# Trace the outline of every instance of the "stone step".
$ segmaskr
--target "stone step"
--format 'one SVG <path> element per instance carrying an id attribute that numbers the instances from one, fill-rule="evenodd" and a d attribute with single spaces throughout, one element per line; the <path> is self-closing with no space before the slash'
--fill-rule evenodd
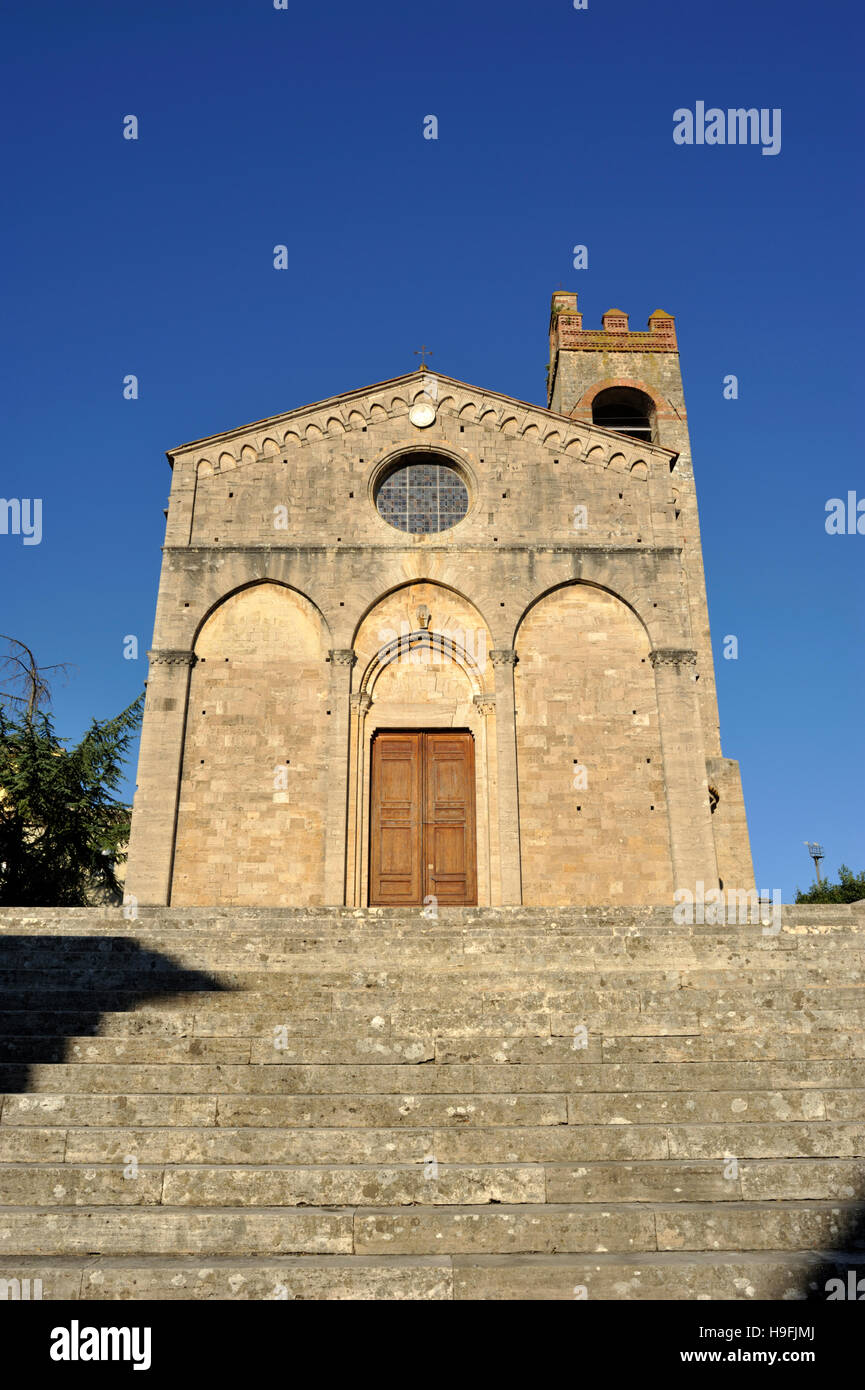
<path id="1" fill-rule="evenodd" d="M 66 1254 L 137 1255 L 196 1254 L 209 1260 L 213 1255 L 354 1254 L 354 1209 L 328 1210 L 301 1208 L 237 1209 L 108 1206 L 4 1208 L 0 1227 L 0 1250 L 10 1268 L 9 1256 L 57 1256 Z"/>
<path id="2" fill-rule="evenodd" d="M 175 943 L 159 942 L 145 952 L 105 952 L 98 937 L 91 938 L 93 946 L 62 950 L 64 937 L 34 938 L 34 947 L 4 948 L 0 935 L 0 961 L 5 987 L 41 974 L 54 986 L 62 973 L 133 985 L 138 980 L 162 977 L 162 983 L 177 983 L 187 973 L 194 988 L 217 978 L 228 984 L 233 973 L 239 986 L 255 983 L 267 966 L 284 979 L 340 986 L 353 974 L 386 974 L 396 980 L 407 980 L 414 971 L 436 976 L 441 969 L 454 977 L 469 971 L 501 981 L 516 973 L 526 980 L 564 979 L 590 986 L 602 974 L 612 986 L 677 987 L 684 973 L 695 988 L 784 983 L 820 986 L 837 980 L 848 985 L 861 984 L 865 941 L 858 950 L 842 937 L 825 942 L 787 938 L 785 945 L 742 950 L 729 946 L 697 947 L 692 943 L 651 942 L 637 951 L 626 949 L 626 941 L 612 944 L 605 962 L 606 943 L 600 938 L 548 946 L 527 938 L 519 951 L 476 950 L 465 944 L 458 948 L 432 939 L 417 946 L 385 940 L 359 951 L 341 942 L 331 949 L 305 942 L 303 953 L 277 948 L 252 955 L 244 950 L 184 948 L 179 953 Z M 850 975 L 842 973 L 846 961 Z"/>
<path id="3" fill-rule="evenodd" d="M 534 1040 L 547 1048 L 552 1037 L 558 1046 L 546 1055 L 556 1060 L 586 1049 L 573 1049 L 574 1028 L 591 1025 L 587 1060 L 600 1060 L 598 1049 L 602 1044 L 604 1060 L 706 1061 L 814 1058 L 853 1058 L 865 1056 L 865 1040 L 861 1032 L 833 1031 L 815 1026 L 805 1031 L 786 1034 L 771 1026 L 765 1034 L 741 1030 L 725 1033 L 696 1022 L 666 1033 L 662 1020 L 651 1020 L 648 1033 L 599 1031 L 597 1021 L 540 1013 L 513 1020 L 467 1016 L 465 1011 L 378 1013 L 370 1009 L 362 1016 L 333 1015 L 304 1017 L 277 1011 L 255 1015 L 252 1010 L 215 1014 L 187 1009 L 171 1013 L 142 1006 L 135 1011 L 97 1014 L 10 1012 L 0 1018 L 0 1035 L 19 1038 L 46 1037 L 59 1028 L 62 1037 L 149 1038 L 157 1040 L 190 1037 L 254 1041 L 261 1052 L 272 1039 L 277 1025 L 290 1043 L 283 1060 L 309 1061 L 339 1059 L 341 1046 L 350 1045 L 344 1059 L 361 1061 L 369 1043 L 373 1046 L 396 1033 L 425 1041 L 435 1039 L 437 1061 L 494 1060 L 510 1046 L 526 1040 L 525 1056 L 515 1060 L 544 1060 L 533 1053 Z M 614 1026 L 628 1030 L 635 1020 L 623 1019 Z M 321 1039 L 327 1051 L 320 1059 L 314 1052 Z M 356 1044 L 358 1056 L 350 1057 Z"/>
<path id="4" fill-rule="evenodd" d="M 672 920 L 670 906 L 639 906 L 611 905 L 538 907 L 530 906 L 483 907 L 439 907 L 436 919 L 413 907 L 243 907 L 239 906 L 167 908 L 156 906 L 139 905 L 134 920 L 124 915 L 124 909 L 108 905 L 85 908 L 25 907 L 0 909 L 0 925 L 37 931 L 60 923 L 73 932 L 90 926 L 101 929 L 113 924 L 143 928 L 150 924 L 161 924 L 163 929 L 204 931 L 231 929 L 248 933 L 269 930 L 307 930 L 314 922 L 337 929 L 353 923 L 359 927 L 387 923 L 396 926 L 417 922 L 422 928 L 436 928 L 443 924 L 481 924 L 500 931 L 506 924 L 547 922 L 564 926 L 579 923 L 625 926 Z M 817 929 L 861 915 L 862 903 L 846 904 L 783 904 L 781 910 L 783 923 Z"/>
<path id="5" fill-rule="evenodd" d="M 112 990 L 135 997 L 163 994 L 253 992 L 272 997 L 288 994 L 313 997 L 361 988 L 391 989 L 396 993 L 417 991 L 420 980 L 441 995 L 471 980 L 479 989 L 514 995 L 530 990 L 551 994 L 577 994 L 604 1007 L 633 1002 L 633 992 L 663 996 L 658 1006 L 667 1007 L 665 996 L 685 990 L 703 1005 L 706 993 L 748 997 L 773 1008 L 775 991 L 806 1003 L 826 989 L 840 989 L 843 1002 L 860 1003 L 864 988 L 862 961 L 839 949 L 831 958 L 803 960 L 804 948 L 784 953 L 783 969 L 774 953 L 761 962 L 751 959 L 739 970 L 726 956 L 722 966 L 709 968 L 705 953 L 699 953 L 700 968 L 686 959 L 594 961 L 580 972 L 570 950 L 554 958 L 546 951 L 539 957 L 529 942 L 524 956 L 506 958 L 447 954 L 433 942 L 427 958 L 399 961 L 385 942 L 366 960 L 354 960 L 343 950 L 330 961 L 313 952 L 307 960 L 229 966 L 210 960 L 190 969 L 156 953 L 157 967 L 145 968 L 134 957 L 128 964 L 109 958 L 41 959 L 38 952 L 29 963 L 19 958 L 0 967 L 0 998 L 44 988 L 50 995 Z M 385 954 L 389 968 L 381 969 Z"/>
<path id="6" fill-rule="evenodd" d="M 169 1096 L 161 1094 L 110 1096 L 101 1095 L 49 1094 L 25 1094 L 8 1094 L 0 1100 L 0 1128 L 21 1126 L 56 1127 L 100 1125 L 105 1126 L 169 1126 L 180 1125 L 203 1126 L 216 1124 L 217 1097 L 196 1095 Z"/>
<path id="7" fill-rule="evenodd" d="M 854 1201 L 865 1179 L 865 1159 L 782 1158 L 738 1161 L 734 1170 L 728 1162 L 693 1160 L 670 1162 L 602 1163 L 545 1165 L 546 1201 L 556 1203 L 643 1201 L 660 1202 L 695 1201 L 724 1202 L 745 1199 L 760 1200 L 805 1199 Z"/>
<path id="8" fill-rule="evenodd" d="M 0 912 L 0 1068 L 0 1244 L 6 1277 L 41 1277 L 47 1298 L 384 1298 L 795 1298 L 863 1258 L 856 1203 L 865 1175 L 865 910 L 844 906 L 785 909 L 779 935 L 754 926 L 676 924 L 669 909 L 454 909 L 431 921 L 414 910 L 146 909 L 134 921 L 106 909 Z"/>
<path id="9" fill-rule="evenodd" d="M 490 1207 L 473 1210 L 443 1207 L 381 1212 L 356 1211 L 354 1218 L 354 1251 L 361 1254 L 509 1254 L 566 1253 L 632 1251 L 798 1251 L 834 1248 L 856 1224 L 856 1203 L 755 1203 L 739 1202 L 730 1204 L 698 1203 L 593 1206 L 548 1203 L 541 1207 Z M 855 1236 L 855 1248 L 865 1248 L 865 1236 Z"/>
<path id="10" fill-rule="evenodd" d="M 568 1119 L 570 1125 L 613 1125 L 681 1123 L 734 1123 L 803 1120 L 819 1120 L 837 1117 L 829 1113 L 833 1108 L 833 1092 L 804 1089 L 780 1091 L 690 1091 L 618 1093 L 593 1092 L 568 1096 Z"/>
<path id="11" fill-rule="evenodd" d="M 572 1301 L 576 1298 L 591 1301 L 797 1301 L 813 1296 L 825 1298 L 826 1283 L 835 1276 L 845 1280 L 851 1267 L 863 1273 L 863 1260 L 847 1253 L 777 1252 L 722 1253 L 718 1252 L 571 1255 L 469 1255 L 453 1257 L 453 1298 L 462 1301 Z"/>
<path id="12" fill-rule="evenodd" d="M 275 1256 L 246 1258 L 231 1256 L 191 1260 L 150 1258 L 139 1255 L 130 1258 L 102 1259 L 87 1257 L 17 1261 L 8 1277 L 40 1279 L 43 1300 L 121 1300 L 200 1301 L 219 1300 L 436 1301 L 453 1299 L 452 1261 L 442 1257 L 380 1257 L 329 1255 Z"/>
<path id="13" fill-rule="evenodd" d="M 771 1032 L 759 1035 L 746 1033 L 714 1034 L 708 1031 L 699 1035 L 605 1036 L 602 1041 L 602 1058 L 607 1063 L 638 1061 L 728 1061 L 854 1059 L 865 1058 L 865 1034 L 816 1030 L 807 1033 L 785 1034 Z M 450 1044 L 437 1042 L 437 1060 L 446 1060 L 438 1054 Z M 522 1040 L 511 1040 L 517 1047 Z"/>
<path id="14" fill-rule="evenodd" d="M 367 1206 L 583 1203 L 617 1203 L 736 1202 L 742 1200 L 789 1200 L 854 1201 L 865 1176 L 865 1159 L 807 1158 L 727 1160 L 609 1161 L 570 1163 L 423 1164 L 209 1165 L 138 1165 L 135 1176 L 125 1177 L 123 1166 L 71 1164 L 6 1164 L 2 1170 L 4 1198 L 12 1206 L 128 1205 L 133 1206 Z"/>
<path id="15" fill-rule="evenodd" d="M 0 1124 L 0 1162 L 69 1163 L 122 1166 L 132 1154 L 143 1164 L 259 1164 L 267 1162 L 309 1165 L 319 1163 L 422 1163 L 431 1157 L 445 1163 L 539 1163 L 614 1160 L 762 1158 L 807 1157 L 858 1157 L 865 1151 L 863 1123 L 859 1121 L 675 1124 L 573 1124 L 480 1126 L 475 1124 L 419 1128 L 302 1128 L 195 1126 L 158 1126 L 132 1128 L 99 1125 L 71 1128 Z"/>
<path id="16" fill-rule="evenodd" d="M 22 1206 L 137 1205 L 188 1206 L 312 1206 L 401 1205 L 419 1203 L 469 1204 L 502 1203 L 542 1203 L 545 1199 L 545 1174 L 542 1165 L 494 1164 L 439 1165 L 434 1180 L 429 1180 L 423 1167 L 416 1164 L 343 1164 L 243 1166 L 138 1166 L 136 1176 L 125 1178 L 123 1166 L 60 1164 L 5 1165 L 2 1170 L 4 1196 L 8 1204 Z"/>
<path id="17" fill-rule="evenodd" d="M 0 1037 L 0 1064 L 12 1062 L 43 1062 L 100 1064 L 104 1062 L 146 1064 L 190 1063 L 235 1064 L 249 1063 L 253 1044 L 249 1038 L 175 1037 L 168 1038 L 61 1036 L 45 1037 L 34 1035 L 29 1037 Z M 395 1062 L 400 1060 L 395 1046 L 386 1060 Z M 362 1056 L 352 1057 L 353 1061 L 362 1061 Z"/>
<path id="18" fill-rule="evenodd" d="M 330 950 L 309 942 L 303 954 L 278 949 L 255 956 L 224 951 L 180 950 L 170 943 L 158 943 L 137 957 L 83 951 L 73 957 L 53 949 L 60 938 L 40 938 L 40 950 L 0 951 L 5 989 L 26 985 L 42 975 L 52 988 L 61 984 L 64 972 L 76 983 L 83 978 L 127 988 L 161 986 L 193 989 L 267 987 L 266 969 L 282 982 L 338 988 L 352 983 L 352 977 L 386 975 L 397 984 L 410 983 L 413 973 L 436 978 L 444 971 L 454 980 L 470 974 L 502 984 L 515 977 L 540 983 L 548 971 L 550 979 L 590 988 L 600 975 L 608 976 L 610 985 L 676 986 L 676 975 L 700 973 L 694 987 L 757 986 L 788 982 L 795 987 L 797 966 L 813 973 L 804 985 L 839 984 L 860 985 L 865 951 L 865 935 L 858 950 L 845 935 L 827 940 L 785 938 L 779 943 L 740 949 L 723 943 L 678 942 L 665 938 L 610 941 L 602 938 L 574 939 L 554 947 L 527 938 L 509 954 L 428 940 L 424 949 L 402 947 L 386 938 L 359 951 L 340 941 Z M 845 962 L 852 975 L 844 977 Z"/>
<path id="19" fill-rule="evenodd" d="M 94 1094 L 10 1095 L 3 1099 L 0 1126 L 72 1127 L 109 1126 L 217 1125 L 226 1127 L 419 1128 L 435 1125 L 567 1125 L 567 1098 L 563 1095 L 422 1095 L 362 1096 L 342 1095 L 304 1096 L 256 1095 L 218 1096 L 149 1094 L 116 1096 Z"/>
<path id="20" fill-rule="evenodd" d="M 850 1248 L 862 1250 L 865 1237 L 847 1235 L 856 1225 L 857 1204 L 808 1202 L 740 1204 L 694 1203 L 596 1206 L 575 1204 L 414 1207 L 410 1210 L 266 1208 L 138 1208 L 102 1206 L 58 1210 L 52 1207 L 6 1209 L 0 1233 L 0 1252 L 5 1257 L 99 1253 L 104 1256 L 196 1254 L 203 1256 L 308 1254 L 423 1255 L 575 1253 L 634 1251 L 798 1251 L 836 1248 L 840 1240 L 852 1241 Z"/>
<path id="21" fill-rule="evenodd" d="M 855 1269 L 861 1278 L 865 1263 L 861 1256 L 829 1251 L 826 1255 L 778 1251 L 738 1253 L 698 1252 L 419 1256 L 382 1255 L 220 1256 L 203 1260 L 141 1256 L 95 1259 L 88 1256 L 18 1260 L 8 1277 L 41 1279 L 43 1299 L 87 1301 L 166 1300 L 182 1301 L 291 1300 L 317 1301 L 562 1300 L 793 1301 L 824 1294 L 827 1281 Z"/>
<path id="22" fill-rule="evenodd" d="M 313 1095 L 340 1093 L 353 1095 L 452 1092 L 495 1093 L 501 1091 L 546 1094 L 589 1093 L 724 1092 L 735 1078 L 737 1092 L 864 1089 L 865 1061 L 834 1059 L 741 1061 L 733 1078 L 724 1062 L 622 1062 L 598 1064 L 582 1060 L 578 1049 L 567 1062 L 533 1063 L 429 1063 L 407 1070 L 404 1063 L 357 1064 L 280 1062 L 275 1048 L 272 1063 L 247 1064 L 165 1063 L 36 1063 L 26 1068 L 28 1092 L 57 1094 L 94 1092 L 119 1096 L 155 1092 L 179 1095 L 234 1094 Z M 14 1091 L 22 1066 L 0 1066 L 0 1091 Z"/>
<path id="23" fill-rule="evenodd" d="M 584 1048 L 573 1035 L 541 1037 L 455 1037 L 435 1039 L 435 1061 L 440 1064 L 505 1062 L 520 1064 L 583 1061 L 632 1062 L 787 1061 L 805 1059 L 865 1059 L 865 1034 L 822 1031 L 801 1034 L 743 1034 L 719 1035 L 714 1033 L 639 1036 L 605 1035 L 599 1037 L 589 1034 Z M 326 1059 L 314 1056 L 318 1038 L 291 1039 L 284 1059 L 307 1063 Z"/>

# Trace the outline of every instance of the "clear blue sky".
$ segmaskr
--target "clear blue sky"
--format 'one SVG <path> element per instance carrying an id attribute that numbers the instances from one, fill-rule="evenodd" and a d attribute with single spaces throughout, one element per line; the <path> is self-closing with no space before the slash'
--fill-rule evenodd
<path id="1" fill-rule="evenodd" d="M 71 660 L 78 672 L 53 703 L 60 733 L 70 737 L 133 700 L 146 676 L 170 475 L 165 448 L 413 369 L 421 341 L 434 346 L 433 366 L 456 377 L 543 404 L 549 293 L 558 286 L 578 289 L 587 327 L 615 304 L 640 328 L 657 306 L 676 314 L 697 475 L 725 753 L 741 760 L 759 886 L 791 893 L 811 879 L 804 839 L 824 841 L 828 867 L 863 867 L 863 537 L 825 534 L 825 501 L 853 490 L 863 498 L 862 5 L 742 0 L 711 6 L 688 0 L 594 0 L 581 12 L 568 0 L 301 4 L 279 12 L 270 0 L 15 5 L 5 16 L 3 264 L 9 310 L 1 495 L 44 499 L 43 543 L 1 535 L 2 629 L 29 643 L 43 664 Z M 706 105 L 782 108 L 782 152 L 771 158 L 752 147 L 677 147 L 672 138 L 674 109 Z M 139 636 L 141 660 L 123 661 L 124 635 Z M 722 660 L 722 638 L 739 635 L 739 661 Z M 739 376 L 740 400 L 722 399 L 724 374 Z M 272 269 L 274 244 L 288 245 L 291 269 Z M 125 374 L 139 375 L 140 399 L 122 400 Z M 124 115 L 140 118 L 138 142 L 121 138 Z M 589 246 L 589 269 L 572 269 L 574 244 Z M 425 115 L 438 115 L 439 140 L 421 138 Z"/>

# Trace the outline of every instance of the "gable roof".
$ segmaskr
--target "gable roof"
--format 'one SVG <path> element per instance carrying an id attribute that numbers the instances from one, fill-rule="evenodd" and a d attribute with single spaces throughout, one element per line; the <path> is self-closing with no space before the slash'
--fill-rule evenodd
<path id="1" fill-rule="evenodd" d="M 283 430 L 283 437 L 275 441 L 279 450 L 286 438 L 301 431 L 286 426 L 314 427 L 322 434 L 327 433 L 329 422 L 334 422 L 343 430 L 350 428 L 349 417 L 362 401 L 369 400 L 369 410 L 357 412 L 367 420 L 375 406 L 385 415 L 392 415 L 394 403 L 399 400 L 407 410 L 416 395 L 425 394 L 440 402 L 448 401 L 459 415 L 471 403 L 477 410 L 477 419 L 492 412 L 502 425 L 520 412 L 523 417 L 523 431 L 535 422 L 543 435 L 563 435 L 563 429 L 550 430 L 549 426 L 565 427 L 571 431 L 590 432 L 623 442 L 627 437 L 594 424 L 575 421 L 572 417 L 499 392 L 477 387 L 427 368 L 418 368 L 409 373 L 359 388 L 225 431 L 198 438 L 167 451 L 167 456 L 172 465 L 178 455 L 201 451 L 213 452 L 214 447 L 238 441 L 245 448 L 244 437 L 271 435 Z M 675 450 L 630 439 L 630 446 L 639 446 L 641 453 L 657 453 L 672 459 L 678 456 Z"/>

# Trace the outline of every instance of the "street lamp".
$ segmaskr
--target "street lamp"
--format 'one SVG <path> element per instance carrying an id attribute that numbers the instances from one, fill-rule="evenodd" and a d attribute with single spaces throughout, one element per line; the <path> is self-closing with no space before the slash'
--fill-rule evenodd
<path id="1" fill-rule="evenodd" d="M 821 882 L 820 869 L 820 862 L 824 856 L 824 852 L 823 847 L 819 843 L 806 841 L 805 844 L 814 862 L 818 886 Z"/>

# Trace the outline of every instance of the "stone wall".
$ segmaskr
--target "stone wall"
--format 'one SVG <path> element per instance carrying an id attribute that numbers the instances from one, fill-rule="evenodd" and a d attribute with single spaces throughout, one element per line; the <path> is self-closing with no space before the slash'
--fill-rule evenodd
<path id="1" fill-rule="evenodd" d="M 323 903 L 323 837 L 326 806 L 326 723 L 327 717 L 326 651 L 321 622 L 312 605 L 289 589 L 265 582 L 230 597 L 205 623 L 195 643 L 196 662 L 191 673 L 171 898 L 173 905 L 239 904 L 314 905 Z"/>
<path id="2" fill-rule="evenodd" d="M 646 632 L 624 604 L 600 590 L 577 585 L 546 596 L 529 612 L 518 633 L 515 678 L 523 887 L 524 901 L 536 904 L 669 902 L 673 891 L 666 802 L 654 680 Z"/>

